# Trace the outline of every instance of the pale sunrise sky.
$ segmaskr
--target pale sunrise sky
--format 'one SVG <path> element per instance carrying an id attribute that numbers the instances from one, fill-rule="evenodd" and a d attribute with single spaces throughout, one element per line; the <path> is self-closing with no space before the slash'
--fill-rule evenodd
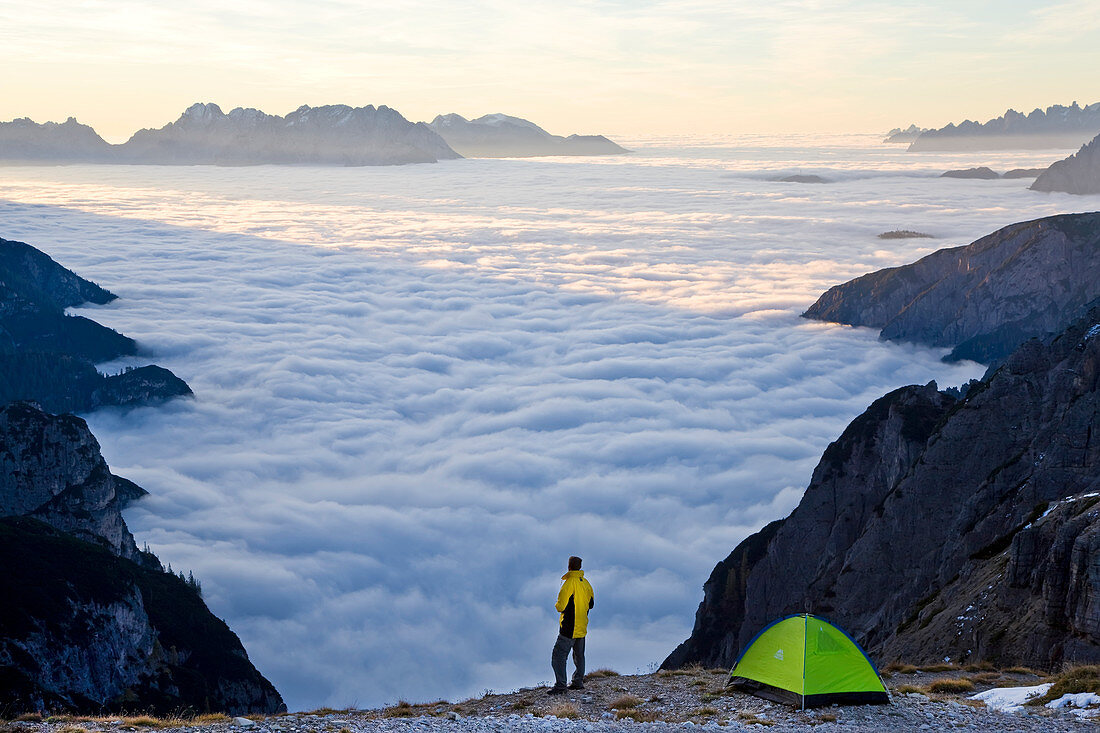
<path id="1" fill-rule="evenodd" d="M 966 118 L 985 120 L 1011 107 L 1023 111 L 1060 103 L 1100 101 L 1100 1 L 1082 0 L 1054 3 L 984 0 L 946 2 L 671 0 L 557 0 L 553 2 L 497 0 L 453 2 L 346 0 L 184 0 L 172 3 L 143 0 L 0 0 L 0 121 L 26 116 L 41 122 L 75 116 L 115 143 L 142 127 L 161 127 L 194 101 L 214 101 L 223 107 L 250 106 L 281 115 L 303 104 L 391 105 L 411 120 L 429 120 L 438 113 L 457 112 L 469 117 L 501 111 L 532 119 L 555 133 L 647 134 L 832 131 L 878 132 L 904 125 L 938 126 Z"/>

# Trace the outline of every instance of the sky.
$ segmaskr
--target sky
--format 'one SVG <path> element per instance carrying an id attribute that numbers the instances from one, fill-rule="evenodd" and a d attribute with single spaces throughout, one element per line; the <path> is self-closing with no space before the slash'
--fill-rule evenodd
<path id="1" fill-rule="evenodd" d="M 593 0 L 436 2 L 357 0 L 259 0 L 152 3 L 142 0 L 0 0 L 0 121 L 25 116 L 41 121 L 78 117 L 112 142 L 121 142 L 137 129 L 165 125 L 196 100 L 215 102 L 227 110 L 242 105 L 281 115 L 303 104 L 387 104 L 415 121 L 454 111 L 469 117 L 500 111 L 532 119 L 556 134 L 698 134 L 759 132 L 878 132 L 912 123 L 931 128 L 964 119 L 989 120 L 1011 107 L 1021 111 L 1052 105 L 1100 101 L 1094 70 L 1100 67 L 1100 2 L 1075 0 L 1057 3 L 981 0 L 919 2 L 864 0 L 783 0 L 765 3 L 736 0 Z"/>
<path id="2" fill-rule="evenodd" d="M 921 154 L 866 136 L 859 147 L 849 146 L 637 148 L 632 156 L 464 161 L 384 167 L 42 166 L 5 168 L 0 179 L 2 236 L 30 243 L 120 298 L 79 312 L 137 339 L 147 357 L 188 381 L 196 397 L 132 411 L 100 410 L 86 416 L 110 467 L 151 492 L 125 513 L 132 532 L 176 570 L 193 571 L 214 614 L 224 618 L 293 709 L 452 699 L 546 682 L 557 617 L 552 606 L 568 555 L 580 555 L 597 593 L 587 646 L 590 669 L 649 670 L 687 636 L 709 572 L 749 533 L 795 507 L 824 448 L 873 400 L 902 384 L 961 384 L 985 371 L 979 364 L 941 364 L 941 351 L 881 342 L 874 331 L 805 321 L 797 316 L 833 283 L 969 241 L 1014 221 L 1091 206 L 1088 198 L 1028 191 L 1026 181 L 940 179 L 941 170 L 985 163 L 1001 170 L 1047 163 L 1056 151 Z M 875 234 L 897 228 L 924 230 L 931 239 L 881 240 Z M 791 184 L 773 178 L 797 171 L 822 175 L 831 184 Z"/>

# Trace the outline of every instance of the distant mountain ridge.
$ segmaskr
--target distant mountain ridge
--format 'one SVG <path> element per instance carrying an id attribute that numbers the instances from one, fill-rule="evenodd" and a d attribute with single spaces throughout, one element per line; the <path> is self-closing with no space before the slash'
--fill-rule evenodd
<path id="1" fill-rule="evenodd" d="M 983 123 L 967 120 L 957 125 L 953 123 L 942 128 L 926 130 L 914 139 L 907 150 L 919 151 L 994 150 L 1001 149 L 1076 148 L 1100 133 L 1100 102 L 1083 107 L 1074 102 L 1070 106 L 1054 105 L 1044 109 L 1036 109 L 1025 115 L 1009 108 L 1002 116 Z"/>
<path id="2" fill-rule="evenodd" d="M 177 165 L 328 165 L 361 166 L 427 163 L 464 157 L 523 157 L 553 155 L 599 155 L 620 154 L 628 151 L 601 135 L 554 136 L 528 120 L 502 114 L 489 114 L 471 121 L 455 114 L 437 116 L 431 124 L 411 122 L 390 107 L 331 105 L 312 107 L 304 105 L 282 117 L 251 108 L 235 108 L 226 113 L 214 103 L 196 103 L 187 108 L 178 119 L 156 129 L 141 129 L 120 145 L 107 144 L 93 129 L 70 118 L 64 123 L 36 123 L 27 118 L 0 123 L 0 161 L 11 164 L 107 163 Z"/>
<path id="3" fill-rule="evenodd" d="M 460 157 L 436 134 L 421 123 L 408 122 L 399 112 L 388 107 L 331 105 L 314 108 L 304 105 L 283 117 L 248 108 L 236 108 L 226 114 L 214 103 L 198 103 L 188 108 L 176 121 L 157 129 L 140 130 L 117 149 L 119 161 L 139 163 L 243 165 L 261 164 L 380 165 L 433 162 Z"/>
<path id="4" fill-rule="evenodd" d="M 465 157 L 523 157 L 569 155 L 607 155 L 622 154 L 628 151 L 602 135 L 571 135 L 567 137 L 553 135 L 529 120 L 499 113 L 486 115 L 470 121 L 460 115 L 452 113 L 438 116 L 428 125 L 435 131 L 455 150 Z"/>
<path id="5" fill-rule="evenodd" d="M 1060 192 L 1082 195 L 1100 193 L 1100 134 L 1085 145 L 1075 154 L 1052 164 L 1046 171 L 1042 172 L 1030 188 L 1037 191 Z"/>

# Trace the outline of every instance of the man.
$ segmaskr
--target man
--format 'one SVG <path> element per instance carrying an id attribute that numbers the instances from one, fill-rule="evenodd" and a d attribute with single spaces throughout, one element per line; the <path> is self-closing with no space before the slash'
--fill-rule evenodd
<path id="1" fill-rule="evenodd" d="M 594 592 L 581 569 L 582 559 L 572 555 L 568 561 L 568 572 L 561 577 L 563 581 L 555 607 L 560 614 L 559 623 L 559 634 L 552 653 L 552 666 L 555 676 L 555 685 L 546 693 L 551 695 L 562 694 L 568 689 L 583 689 L 585 663 L 584 654 L 589 610 L 594 607 Z M 576 668 L 572 681 L 566 688 L 566 659 L 571 649 Z"/>

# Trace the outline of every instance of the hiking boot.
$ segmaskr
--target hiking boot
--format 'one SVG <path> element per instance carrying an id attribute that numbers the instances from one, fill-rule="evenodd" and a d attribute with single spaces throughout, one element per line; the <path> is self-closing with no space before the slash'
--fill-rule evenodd
<path id="1" fill-rule="evenodd" d="M 557 695 L 566 693 L 567 688 L 563 686 L 559 687 L 558 686 L 554 686 L 547 691 L 546 695 Z"/>
<path id="2" fill-rule="evenodd" d="M 579 681 L 575 681 L 568 685 L 568 689 L 573 690 L 580 690 L 584 689 L 584 683 Z"/>

